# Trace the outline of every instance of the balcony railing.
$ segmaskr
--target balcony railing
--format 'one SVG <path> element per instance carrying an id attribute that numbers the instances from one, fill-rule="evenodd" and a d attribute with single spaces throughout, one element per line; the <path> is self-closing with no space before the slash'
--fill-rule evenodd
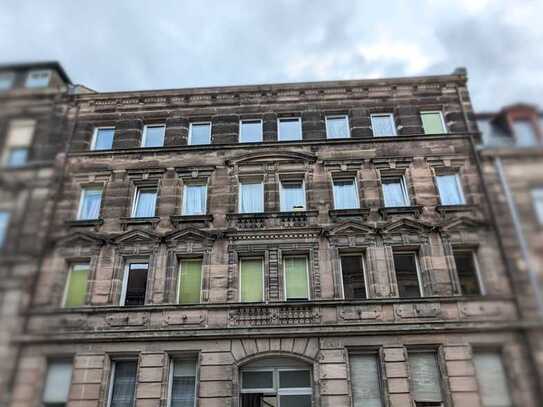
<path id="1" fill-rule="evenodd" d="M 289 212 L 275 212 L 253 213 L 240 213 L 227 215 L 228 225 L 231 228 L 245 230 L 255 230 L 267 228 L 301 228 L 316 225 L 318 213 L 318 211 L 293 211 Z"/>

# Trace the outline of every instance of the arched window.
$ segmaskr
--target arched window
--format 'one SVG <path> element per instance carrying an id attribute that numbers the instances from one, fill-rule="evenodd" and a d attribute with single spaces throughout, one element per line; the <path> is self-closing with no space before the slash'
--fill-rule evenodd
<path id="1" fill-rule="evenodd" d="M 311 407 L 312 399 L 312 388 L 311 369 L 309 365 L 294 359 L 286 358 L 266 358 L 247 364 L 240 369 L 240 398 L 242 407 Z"/>

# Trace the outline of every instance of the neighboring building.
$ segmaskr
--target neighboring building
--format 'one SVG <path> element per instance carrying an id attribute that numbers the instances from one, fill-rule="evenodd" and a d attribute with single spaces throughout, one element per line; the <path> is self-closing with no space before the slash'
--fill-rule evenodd
<path id="1" fill-rule="evenodd" d="M 73 94 L 65 116 L 68 124 L 58 138 L 69 140 L 67 154 L 59 154 L 58 186 L 45 249 L 24 330 L 14 341 L 20 352 L 10 406 L 17 407 L 47 405 L 87 407 L 232 406 L 248 407 L 435 406 L 538 406 L 539 386 L 525 328 L 528 322 L 518 304 L 491 216 L 474 145 L 478 135 L 463 69 L 448 75 L 406 78 L 131 92 Z"/>
<path id="2" fill-rule="evenodd" d="M 482 135 L 482 143 L 480 150 L 485 179 L 498 223 L 500 234 L 513 274 L 519 304 L 525 318 L 543 319 L 543 113 L 535 106 L 519 104 L 505 107 L 499 112 L 478 114 L 477 119 Z M 543 329 L 540 323 L 528 328 L 534 356 L 539 365 L 539 382 L 543 387 Z"/>

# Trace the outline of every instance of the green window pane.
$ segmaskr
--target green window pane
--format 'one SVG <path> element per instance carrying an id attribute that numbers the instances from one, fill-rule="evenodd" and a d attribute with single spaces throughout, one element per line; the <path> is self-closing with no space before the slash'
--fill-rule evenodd
<path id="1" fill-rule="evenodd" d="M 201 280 L 202 260 L 186 260 L 181 262 L 179 280 L 179 297 L 178 302 L 182 304 L 195 303 L 199 303 L 200 301 Z"/>
<path id="2" fill-rule="evenodd" d="M 263 301 L 263 279 L 262 260 L 258 259 L 252 260 L 242 260 L 240 266 L 241 302 L 259 302 Z"/>
<path id="3" fill-rule="evenodd" d="M 442 117 L 440 112 L 426 112 L 421 114 L 421 118 L 423 126 L 424 132 L 426 134 L 439 134 L 446 133 L 443 123 Z"/>
<path id="4" fill-rule="evenodd" d="M 288 257 L 284 259 L 284 264 L 286 287 L 286 295 L 287 299 L 307 299 L 309 290 L 308 291 L 307 263 L 307 259 L 304 257 Z"/>
<path id="5" fill-rule="evenodd" d="M 87 291 L 89 268 L 89 264 L 77 264 L 72 267 L 68 276 L 67 289 L 65 301 L 65 307 L 74 307 L 84 305 Z"/>

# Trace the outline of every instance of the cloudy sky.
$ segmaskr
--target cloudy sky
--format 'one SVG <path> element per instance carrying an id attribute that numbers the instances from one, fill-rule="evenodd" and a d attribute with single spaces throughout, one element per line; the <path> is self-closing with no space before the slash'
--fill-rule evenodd
<path id="1" fill-rule="evenodd" d="M 31 1 L 23 0 L 1 0 L 0 5 L 0 63 L 40 60 L 57 60 L 62 63 L 73 81 L 103 91 L 362 78 L 448 73 L 458 66 L 467 66 L 473 102 L 478 110 L 496 109 L 505 104 L 520 101 L 543 104 L 543 0 L 201 0 L 98 0 L 86 1 L 64 0 Z"/>

